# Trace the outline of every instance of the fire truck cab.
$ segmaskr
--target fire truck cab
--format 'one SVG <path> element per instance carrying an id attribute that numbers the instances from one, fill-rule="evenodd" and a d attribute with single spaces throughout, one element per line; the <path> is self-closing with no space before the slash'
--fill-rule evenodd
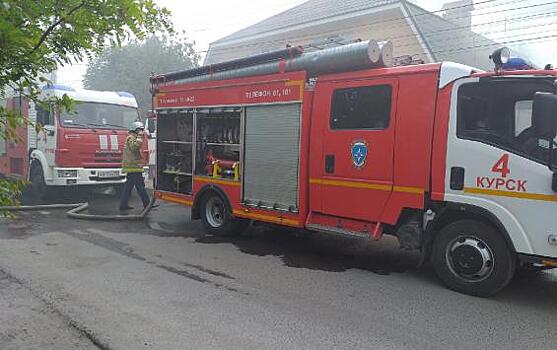
<path id="1" fill-rule="evenodd" d="M 387 234 L 396 235 L 402 248 L 420 250 L 424 261 L 430 260 L 441 280 L 452 289 L 472 295 L 489 296 L 506 287 L 520 264 L 548 268 L 557 267 L 557 218 L 550 215 L 557 207 L 557 179 L 553 145 L 557 130 L 557 98 L 554 93 L 557 72 L 550 71 L 483 72 L 474 68 L 450 62 L 410 66 L 362 69 L 320 74 L 305 70 L 287 72 L 287 59 L 275 74 L 251 75 L 238 68 L 238 78 L 216 79 L 152 80 L 157 118 L 157 198 L 192 207 L 192 218 L 201 218 L 208 232 L 219 234 L 235 232 L 253 220 L 353 237 L 376 240 Z"/>
<path id="2" fill-rule="evenodd" d="M 40 96 L 41 101 L 53 101 L 66 95 L 76 101 L 74 110 L 70 112 L 56 108 L 53 102 L 48 110 L 20 96 L 8 98 L 7 107 L 17 109 L 31 122 L 27 127 L 18 128 L 17 132 L 20 139 L 18 143 L 9 142 L 0 156 L 0 173 L 30 179 L 32 191 L 39 197 L 44 197 L 56 187 L 81 186 L 88 188 L 119 186 L 125 182 L 125 175 L 121 170 L 122 152 L 129 125 L 134 121 L 139 119 L 138 106 L 134 96 L 126 92 L 111 92 L 73 89 L 72 87 L 60 85 L 51 85 L 44 88 Z M 38 133 L 32 123 L 36 123 L 40 128 Z"/>

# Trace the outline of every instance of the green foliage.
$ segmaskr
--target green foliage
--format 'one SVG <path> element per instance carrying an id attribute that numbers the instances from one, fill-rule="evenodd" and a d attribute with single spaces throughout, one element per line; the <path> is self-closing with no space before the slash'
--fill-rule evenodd
<path id="1" fill-rule="evenodd" d="M 19 200 L 17 199 L 21 196 L 22 190 L 27 184 L 26 181 L 18 180 L 0 179 L 0 205 L 19 205 Z M 0 209 L 0 216 L 8 217 L 12 216 L 10 212 L 6 211 Z"/>
<path id="2" fill-rule="evenodd" d="M 182 32 L 182 35 L 158 36 L 152 36 L 143 41 L 137 40 L 125 46 L 108 48 L 104 51 L 89 64 L 84 81 L 85 88 L 97 90 L 128 91 L 135 96 L 141 109 L 145 112 L 151 108 L 151 96 L 149 92 L 149 75 L 158 74 L 191 68 L 198 65 L 199 57 L 194 50 L 193 43 L 188 42 Z"/>
<path id="3" fill-rule="evenodd" d="M 36 85 L 36 78 L 56 69 L 59 64 L 80 61 L 85 57 L 106 47 L 134 38 L 143 38 L 148 34 L 160 29 L 170 30 L 169 12 L 156 6 L 152 0 L 0 0 L 0 68 L 0 88 L 9 85 L 25 88 Z"/>
<path id="4" fill-rule="evenodd" d="M 2 125 L 0 128 L 0 139 L 9 140 L 17 143 L 19 141 L 16 132 L 16 128 L 19 126 L 25 126 L 26 122 L 25 118 L 21 116 L 21 114 L 16 112 L 12 110 L 6 110 L 3 116 Z"/>
<path id="5" fill-rule="evenodd" d="M 48 82 L 48 73 L 55 70 L 60 64 L 79 62 L 94 55 L 109 46 L 118 45 L 122 42 L 144 38 L 155 32 L 172 32 L 169 11 L 156 5 L 155 0 L 0 0 L 0 101 L 8 94 L 17 93 L 36 103 L 43 103 L 38 100 L 39 87 Z M 27 120 L 16 112 L 8 110 L 5 105 L 0 103 L 0 138 L 16 141 L 15 127 L 27 125 Z M 0 205 L 13 203 L 13 195 L 21 184 L 17 182 L 9 184 L 3 180 L 0 184 Z M 72 109 L 72 100 L 66 97 L 57 100 L 58 105 L 68 109 Z"/>

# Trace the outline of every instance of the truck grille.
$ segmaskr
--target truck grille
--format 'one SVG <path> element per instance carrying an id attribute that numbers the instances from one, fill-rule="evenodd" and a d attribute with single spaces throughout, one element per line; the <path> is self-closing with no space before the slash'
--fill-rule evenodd
<path id="1" fill-rule="evenodd" d="M 122 161 L 122 153 L 120 152 L 96 152 L 94 162 L 97 163 L 118 163 Z"/>

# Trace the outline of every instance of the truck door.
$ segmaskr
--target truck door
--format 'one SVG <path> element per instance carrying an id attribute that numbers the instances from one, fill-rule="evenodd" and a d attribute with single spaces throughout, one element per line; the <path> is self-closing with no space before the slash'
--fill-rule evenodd
<path id="1" fill-rule="evenodd" d="M 397 83 L 395 79 L 376 79 L 348 82 L 328 82 L 316 87 L 316 109 L 313 120 L 315 125 L 313 137 L 320 137 L 321 148 L 317 166 L 312 167 L 314 171 L 309 181 L 313 189 L 319 190 L 319 195 L 311 198 L 320 198 L 314 210 L 326 215 L 369 221 L 379 221 L 385 204 L 391 194 L 393 186 L 394 133 L 396 118 Z"/>
<path id="2" fill-rule="evenodd" d="M 42 151 L 47 160 L 48 166 L 54 166 L 55 162 L 56 136 L 55 111 L 53 107 L 51 106 L 50 110 L 44 110 L 40 105 L 35 105 L 36 111 L 36 122 L 42 127 L 36 136 L 36 148 L 41 151 Z"/>

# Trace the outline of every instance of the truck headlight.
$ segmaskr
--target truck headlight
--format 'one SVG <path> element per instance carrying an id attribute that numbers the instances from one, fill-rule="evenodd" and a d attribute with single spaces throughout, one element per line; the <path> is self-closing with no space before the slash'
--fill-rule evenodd
<path id="1" fill-rule="evenodd" d="M 58 177 L 63 178 L 68 178 L 77 177 L 77 170 L 58 170 L 57 173 Z"/>

